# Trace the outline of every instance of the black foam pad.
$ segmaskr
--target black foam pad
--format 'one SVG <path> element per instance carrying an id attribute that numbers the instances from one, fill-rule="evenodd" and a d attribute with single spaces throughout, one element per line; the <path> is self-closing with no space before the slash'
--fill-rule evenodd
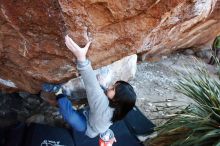
<path id="1" fill-rule="evenodd" d="M 154 130 L 155 125 L 148 119 L 145 116 L 139 109 L 135 106 L 127 115 L 124 120 L 127 126 L 131 132 L 132 133 L 136 135 L 147 135 L 151 134 Z"/>
<path id="2" fill-rule="evenodd" d="M 4 139 L 0 142 L 5 143 L 1 145 L 6 146 L 23 146 L 23 141 L 26 128 L 26 125 L 23 123 L 17 122 L 19 123 L 14 124 L 4 128 L 3 135 L 2 135 Z"/>
<path id="3" fill-rule="evenodd" d="M 4 128 L 0 128 L 0 145 L 4 145 L 6 140 L 5 133 L 5 129 Z"/>
<path id="4" fill-rule="evenodd" d="M 75 146 L 74 142 L 71 135 L 69 131 L 63 128 L 53 127 L 45 125 L 40 124 L 36 124 L 32 123 L 28 128 L 26 135 L 25 146 L 54 146 L 52 145 L 61 146 Z"/>
<path id="5" fill-rule="evenodd" d="M 115 146 L 143 146 L 143 144 L 139 141 L 136 138 L 136 137 L 131 134 L 126 125 L 124 122 L 125 121 L 119 121 L 109 128 L 114 132 L 115 137 L 117 140 L 116 144 L 115 142 L 114 145 Z M 98 142 L 99 138 L 98 135 L 96 138 L 92 138 L 92 139 L 88 137 L 81 133 L 79 133 L 76 131 L 74 131 L 74 138 L 76 146 L 98 146 Z"/>

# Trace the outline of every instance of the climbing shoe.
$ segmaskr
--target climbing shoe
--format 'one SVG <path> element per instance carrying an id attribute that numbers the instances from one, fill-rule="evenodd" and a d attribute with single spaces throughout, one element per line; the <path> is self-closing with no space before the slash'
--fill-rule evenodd
<path id="1" fill-rule="evenodd" d="M 42 90 L 46 92 L 52 93 L 56 93 L 61 89 L 62 89 L 60 84 L 54 84 L 44 83 L 42 86 Z"/>

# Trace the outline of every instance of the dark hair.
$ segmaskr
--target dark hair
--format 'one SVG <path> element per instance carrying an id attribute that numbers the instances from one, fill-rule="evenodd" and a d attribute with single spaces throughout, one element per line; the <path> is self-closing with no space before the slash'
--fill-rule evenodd
<path id="1" fill-rule="evenodd" d="M 114 108 L 115 109 L 111 121 L 114 122 L 118 121 L 124 118 L 129 111 L 134 107 L 136 100 L 136 94 L 132 86 L 128 83 L 124 81 L 117 81 L 116 84 L 118 84 L 115 88 L 115 96 L 110 101 L 110 107 Z"/>

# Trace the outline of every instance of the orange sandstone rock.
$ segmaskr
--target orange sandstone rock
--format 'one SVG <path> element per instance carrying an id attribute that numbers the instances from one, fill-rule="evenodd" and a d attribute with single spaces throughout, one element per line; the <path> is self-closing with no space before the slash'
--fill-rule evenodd
<path id="1" fill-rule="evenodd" d="M 40 87 L 43 82 L 60 83 L 75 77 L 78 75 L 74 64 L 75 60 L 70 51 L 65 47 L 64 38 L 65 34 L 70 34 L 79 45 L 84 46 L 88 40 L 92 40 L 92 44 L 87 57 L 93 62 L 93 67 L 97 68 L 111 63 L 130 54 L 139 53 L 145 54 L 143 58 L 148 58 L 170 53 L 179 49 L 193 47 L 201 48 L 207 46 L 212 42 L 216 35 L 220 34 L 220 0 L 73 0 L 0 0 L 0 86 L 2 91 L 27 91 L 32 93 L 36 93 L 40 91 Z"/>

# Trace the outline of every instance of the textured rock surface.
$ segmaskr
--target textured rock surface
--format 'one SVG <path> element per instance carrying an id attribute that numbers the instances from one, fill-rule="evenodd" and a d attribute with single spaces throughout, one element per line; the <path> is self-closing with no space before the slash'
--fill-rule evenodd
<path id="1" fill-rule="evenodd" d="M 71 34 L 78 44 L 84 46 L 89 39 L 93 41 L 88 57 L 92 60 L 94 68 L 96 68 L 109 64 L 125 56 L 136 53 L 142 53 L 142 59 L 153 57 L 172 52 L 179 49 L 191 47 L 201 47 L 210 44 L 216 35 L 220 33 L 220 0 L 121 0 L 76 0 L 72 1 L 62 0 L 0 0 L 0 77 L 1 87 L 2 91 L 23 90 L 33 93 L 37 93 L 40 89 L 41 82 L 63 82 L 69 79 L 78 76 L 72 60 L 73 55 L 68 51 L 64 44 L 63 38 L 66 33 Z"/>
<path id="2" fill-rule="evenodd" d="M 180 79 L 180 74 L 177 73 L 187 74 L 188 71 L 194 74 L 199 74 L 197 69 L 199 65 L 202 69 L 207 69 L 211 76 L 215 77 L 217 80 L 217 73 L 215 67 L 208 64 L 204 62 L 204 59 L 198 58 L 192 55 L 175 54 L 175 55 L 162 59 L 158 62 L 152 62 L 148 63 L 146 62 L 138 64 L 137 68 L 137 72 L 135 78 L 130 82 L 133 86 L 137 94 L 137 100 L 136 104 L 147 117 L 154 123 L 158 126 L 164 124 L 168 120 L 178 111 L 182 110 L 191 103 L 194 103 L 191 99 L 182 94 L 177 92 L 175 88 Z"/>

